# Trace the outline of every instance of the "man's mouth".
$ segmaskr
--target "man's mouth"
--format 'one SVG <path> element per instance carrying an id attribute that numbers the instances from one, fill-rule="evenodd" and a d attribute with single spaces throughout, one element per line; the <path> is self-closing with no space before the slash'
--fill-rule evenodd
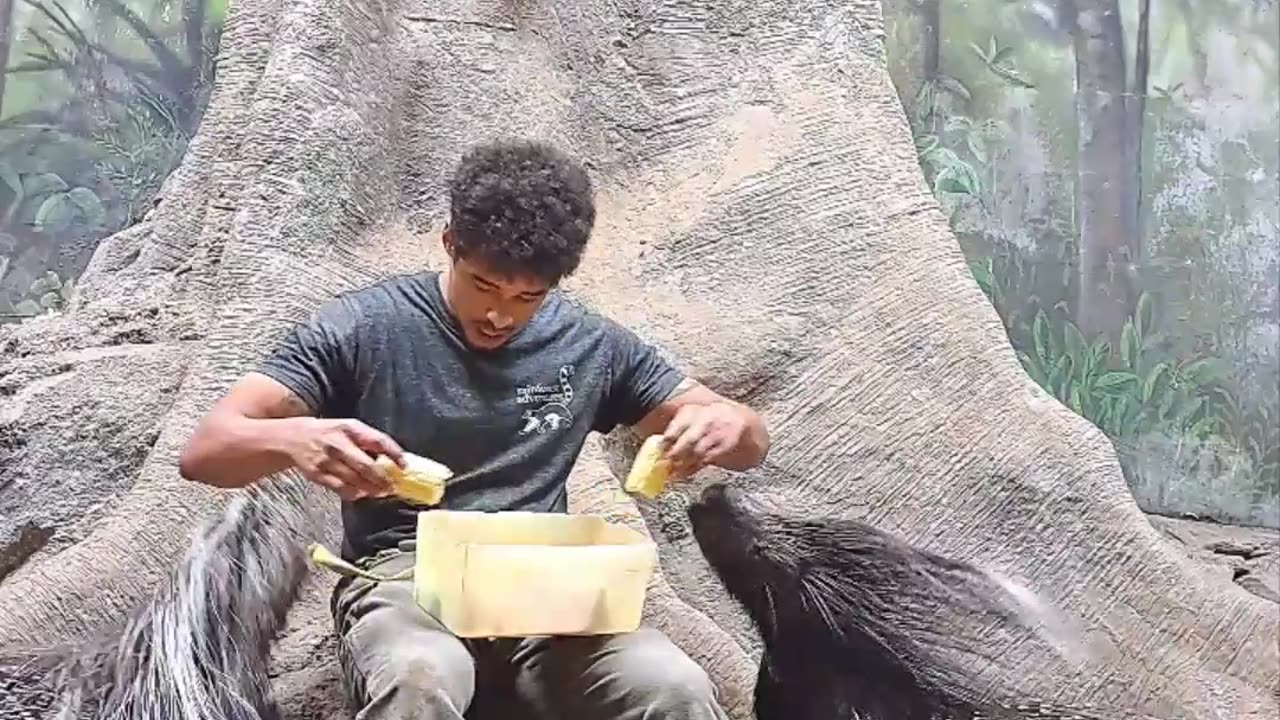
<path id="1" fill-rule="evenodd" d="M 490 326 L 482 324 L 477 324 L 477 332 L 484 338 L 490 340 L 500 340 L 507 337 L 508 333 L 504 331 L 500 331 Z"/>

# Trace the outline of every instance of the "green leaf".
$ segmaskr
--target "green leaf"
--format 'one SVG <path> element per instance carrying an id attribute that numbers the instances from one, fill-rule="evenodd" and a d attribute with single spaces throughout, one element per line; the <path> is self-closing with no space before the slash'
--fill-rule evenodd
<path id="1" fill-rule="evenodd" d="M 1164 421 L 1170 421 L 1178 418 L 1174 413 L 1179 398 L 1179 394 L 1174 392 L 1170 392 L 1164 394 L 1159 404 L 1157 417 Z"/>
<path id="2" fill-rule="evenodd" d="M 30 285 L 29 294 L 38 296 L 48 292 L 60 289 L 62 282 L 56 273 L 52 271 L 47 271 Z"/>
<path id="3" fill-rule="evenodd" d="M 107 211 L 98 197 L 91 189 L 84 187 L 76 187 L 68 192 L 67 196 L 70 200 L 79 210 L 88 228 L 96 230 L 104 225 Z"/>
<path id="4" fill-rule="evenodd" d="M 1107 391 L 1114 392 L 1127 390 L 1131 384 L 1135 387 L 1138 379 L 1136 375 L 1130 372 L 1116 371 L 1111 371 L 1103 374 L 1094 384 L 1094 389 L 1100 391 Z"/>
<path id="5" fill-rule="evenodd" d="M 1134 360 L 1138 352 L 1138 346 L 1136 332 L 1133 324 L 1132 319 L 1126 319 L 1121 331 L 1121 357 L 1125 367 L 1132 369 L 1134 366 Z"/>
<path id="6" fill-rule="evenodd" d="M 1157 384 L 1163 376 L 1167 374 L 1169 369 L 1168 363 L 1162 362 L 1156 366 L 1144 380 L 1141 397 L 1140 398 L 1143 405 L 1150 403 L 1155 392 Z"/>
<path id="7" fill-rule="evenodd" d="M 31 174 L 22 179 L 24 196 L 30 198 L 49 193 L 60 193 L 68 190 L 70 186 L 59 176 L 51 173 Z"/>
<path id="8" fill-rule="evenodd" d="M 939 87 L 956 95 L 967 102 L 972 100 L 972 94 L 962 82 L 955 78 L 947 75 L 939 74 L 935 79 Z"/>
<path id="9" fill-rule="evenodd" d="M 915 144 L 917 148 L 918 155 L 922 161 L 929 155 L 938 148 L 940 141 L 936 135 L 931 134 L 927 134 L 915 139 Z"/>
<path id="10" fill-rule="evenodd" d="M 1140 342 L 1147 332 L 1152 326 L 1152 313 L 1150 295 L 1146 293 L 1141 293 L 1136 306 L 1135 315 L 1136 331 Z"/>
<path id="11" fill-rule="evenodd" d="M 1050 363 L 1049 347 L 1049 330 L 1047 320 L 1042 310 L 1037 312 L 1034 320 L 1032 329 L 1034 346 L 1038 357 L 1047 365 Z"/>
<path id="12" fill-rule="evenodd" d="M 968 147 L 972 155 L 981 163 L 986 163 L 988 159 L 984 142 L 980 136 L 971 133 L 967 140 Z"/>
<path id="13" fill-rule="evenodd" d="M 25 299 L 14 306 L 16 313 L 23 316 L 29 317 L 41 314 L 42 309 L 38 303 L 30 299 Z"/>
<path id="14" fill-rule="evenodd" d="M 1017 355 L 1024 369 L 1033 380 L 1040 386 L 1048 392 L 1052 392 L 1050 388 L 1047 375 L 1041 363 L 1031 356 L 1026 353 L 1021 351 L 1017 351 Z"/>
<path id="15" fill-rule="evenodd" d="M 953 167 L 964 164 L 964 163 L 955 152 L 945 147 L 935 147 L 925 154 L 924 161 L 938 168 L 940 172 Z"/>
<path id="16" fill-rule="evenodd" d="M 1073 411 L 1083 416 L 1080 389 L 1081 388 L 1077 385 L 1071 388 L 1069 396 L 1069 405 Z"/>
<path id="17" fill-rule="evenodd" d="M 1104 336 L 1099 336 L 1090 348 L 1090 355 L 1093 366 L 1100 366 L 1108 356 L 1110 349 L 1109 343 Z"/>
<path id="18" fill-rule="evenodd" d="M 952 167 L 947 167 L 942 170 L 935 180 L 934 186 L 936 194 L 943 192 L 972 195 L 977 195 L 977 189 L 971 184 L 967 174 L 957 170 Z"/>
<path id="19" fill-rule="evenodd" d="M 1067 353 L 1071 355 L 1076 361 L 1079 366 L 1079 360 L 1083 358 L 1087 344 L 1086 340 L 1075 324 L 1069 321 L 1064 321 L 1063 326 L 1064 338 L 1064 342 Z"/>
<path id="20" fill-rule="evenodd" d="M 982 263 L 973 263 L 969 264 L 969 268 L 976 282 L 986 295 L 991 296 L 993 289 L 993 274 L 988 261 L 986 264 Z"/>
<path id="21" fill-rule="evenodd" d="M 984 63 L 989 63 L 989 56 L 988 52 L 976 44 L 971 42 L 970 47 L 978 57 L 982 59 Z"/>
<path id="22" fill-rule="evenodd" d="M 1067 392 L 1071 384 L 1072 376 L 1072 360 L 1071 356 L 1065 354 L 1060 356 L 1058 360 L 1054 365 L 1053 371 L 1050 376 L 1051 383 L 1056 389 L 1055 393 L 1060 400 L 1066 400 L 1067 396 Z"/>
<path id="23" fill-rule="evenodd" d="M 47 197 L 41 204 L 35 216 L 35 229 L 44 234 L 55 234 L 63 232 L 69 228 L 74 218 L 75 206 L 66 193 L 59 193 Z"/>
<path id="24" fill-rule="evenodd" d="M 1049 343 L 1049 352 L 1054 358 L 1068 353 L 1063 341 L 1063 329 L 1060 322 L 1057 326 L 1050 325 L 1048 337 Z"/>
<path id="25" fill-rule="evenodd" d="M 1228 365 L 1220 359 L 1211 357 L 1198 360 L 1187 365 L 1183 370 L 1184 376 L 1196 387 L 1220 383 L 1228 379 L 1231 371 Z"/>
<path id="26" fill-rule="evenodd" d="M 45 309 L 52 309 L 57 306 L 60 301 L 60 297 L 59 293 L 55 291 L 51 291 L 46 293 L 40 297 L 39 304 Z"/>
<path id="27" fill-rule="evenodd" d="M 972 122 L 969 118 L 959 115 L 955 115 L 948 118 L 945 124 L 945 132 L 958 132 L 967 131 L 972 128 Z"/>
<path id="28" fill-rule="evenodd" d="M 1003 65 L 989 64 L 988 66 L 991 71 L 1009 84 L 1028 89 L 1034 89 L 1035 85 L 1026 79 L 1014 69 Z"/>
<path id="29" fill-rule="evenodd" d="M 991 56 L 990 61 L 989 59 L 990 64 L 997 64 L 1009 57 L 1013 53 L 1013 48 L 1010 46 L 1001 49 Z"/>

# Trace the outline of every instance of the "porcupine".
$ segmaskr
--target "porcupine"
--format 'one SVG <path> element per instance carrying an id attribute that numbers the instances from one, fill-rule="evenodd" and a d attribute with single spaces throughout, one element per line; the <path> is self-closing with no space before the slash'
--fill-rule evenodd
<path id="1" fill-rule="evenodd" d="M 764 647 L 755 689 L 755 710 L 758 720 L 970 720 L 981 719 L 1138 720 L 1139 716 L 1111 709 L 1063 707 L 1036 701 L 1008 702 L 981 697 L 967 688 L 965 673 L 938 660 L 945 645 L 956 642 L 935 620 L 938 609 L 983 614 L 998 621 L 1031 627 L 1055 615 L 1026 589 L 981 568 L 920 549 L 860 521 L 836 518 L 794 518 L 767 511 L 730 487 L 713 483 L 687 510 L 696 543 L 730 596 L 741 605 L 760 633 Z"/>
<path id="2" fill-rule="evenodd" d="M 123 620 L 83 642 L 59 647 L 0 651 L 0 717 L 60 720 L 275 720 L 280 716 L 269 695 L 268 664 L 273 644 L 308 572 L 303 534 L 313 522 L 305 481 L 286 478 L 255 484 L 230 501 L 222 511 L 202 526 L 179 564 L 149 600 Z"/>

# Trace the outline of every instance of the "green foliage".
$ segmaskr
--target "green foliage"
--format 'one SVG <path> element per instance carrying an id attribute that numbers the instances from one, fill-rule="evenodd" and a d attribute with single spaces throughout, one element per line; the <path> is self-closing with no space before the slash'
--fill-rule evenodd
<path id="1" fill-rule="evenodd" d="M 1177 452 L 1194 458 L 1182 471 L 1189 474 L 1234 472 L 1248 475 L 1259 503 L 1280 496 L 1280 395 L 1249 407 L 1241 402 L 1230 364 L 1215 355 L 1179 359 L 1170 355 L 1168 335 L 1154 330 L 1155 321 L 1151 296 L 1141 295 L 1135 314 L 1124 322 L 1118 347 L 1113 349 L 1105 338 L 1086 338 L 1058 304 L 1057 310 L 1034 309 L 1029 322 L 1009 321 L 1010 314 L 1001 313 L 1020 362 L 1030 377 L 1066 406 L 1092 422 L 1115 443 L 1122 464 L 1134 485 L 1155 483 L 1139 476 L 1143 471 L 1142 454 L 1150 451 L 1148 438 L 1177 438 Z M 975 280 L 998 309 L 1007 301 L 1008 280 L 992 271 L 996 264 L 989 260 L 970 264 Z M 1161 464 L 1156 471 L 1168 472 Z"/>
<path id="2" fill-rule="evenodd" d="M 40 301 L 25 285 L 50 270 L 65 277 L 77 275 L 97 240 L 138 220 L 152 204 L 164 179 L 179 162 L 207 101 L 226 2 L 210 0 L 177 4 L 164 0 L 24 0 L 16 4 L 14 38 L 4 99 L 5 116 L 0 121 L 0 302 L 10 314 L 28 315 Z"/>
<path id="3" fill-rule="evenodd" d="M 995 36 L 991 35 L 986 49 L 972 42 L 970 46 L 976 55 L 981 59 L 988 70 L 1001 79 L 1013 86 L 1029 89 L 1036 86 L 1021 75 L 1013 64 L 1012 57 L 1014 50 L 1011 46 L 1000 46 Z"/>
<path id="4" fill-rule="evenodd" d="M 1028 373 L 1059 400 L 1092 421 L 1113 440 L 1132 486 L 1167 511 L 1185 501 L 1222 509 L 1227 516 L 1257 518 L 1256 509 L 1280 501 L 1280 350 L 1273 341 L 1280 320 L 1275 243 L 1280 231 L 1280 117 L 1273 112 L 1280 82 L 1280 45 L 1274 32 L 1280 5 L 1242 0 L 1182 0 L 1151 16 L 1149 88 L 1142 127 L 1139 291 L 1144 293 L 1141 309 L 1114 341 L 1084 336 L 1074 322 L 1079 290 L 1080 209 L 1077 205 L 1080 138 L 1091 129 L 1078 118 L 1072 24 L 1062 14 L 1063 4 L 1000 0 L 949 0 L 941 5 L 941 25 L 918 37 L 902 31 L 890 37 L 890 64 L 901 87 L 919 88 L 905 103 L 923 175 L 946 215 L 978 282 L 996 308 Z M 925 68 L 906 60 L 928 56 L 918 45 L 934 34 L 939 38 L 939 76 L 902 76 Z M 1137 7 L 1121 3 L 1128 74 L 1134 69 Z M 919 28 L 928 21 L 910 2 L 886 6 L 896 28 Z M 1252 509 L 1237 504 L 1251 497 Z"/>
<path id="5" fill-rule="evenodd" d="M 34 282 L 15 302 L 0 297 L 0 324 L 13 323 L 48 312 L 63 310 L 74 300 L 76 287 L 74 278 L 61 279 L 54 271 L 48 271 Z"/>
<path id="6" fill-rule="evenodd" d="M 1226 430 L 1227 420 L 1216 412 L 1211 394 L 1231 394 L 1226 382 L 1230 375 L 1226 364 L 1214 357 L 1180 361 L 1170 360 L 1161 351 L 1161 334 L 1149 332 L 1149 296 L 1142 296 L 1137 314 L 1125 322 L 1117 354 L 1103 337 L 1088 342 L 1074 323 L 1064 317 L 1051 322 L 1043 309 L 1035 315 L 1026 349 L 1017 353 L 1029 375 L 1072 410 L 1089 419 L 1113 439 L 1124 443 L 1144 434 L 1156 432 L 1203 439 Z"/>

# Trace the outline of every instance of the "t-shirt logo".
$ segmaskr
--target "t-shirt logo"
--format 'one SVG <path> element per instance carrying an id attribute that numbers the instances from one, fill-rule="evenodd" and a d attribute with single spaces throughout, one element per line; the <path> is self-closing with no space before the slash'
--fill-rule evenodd
<path id="1" fill-rule="evenodd" d="M 526 409 L 521 416 L 520 436 L 559 430 L 572 424 L 573 417 L 569 408 L 574 394 L 570 379 L 574 372 L 573 365 L 565 365 L 560 367 L 558 375 L 559 385 L 535 384 L 515 387 L 517 405 L 536 405 L 536 409 Z"/>

